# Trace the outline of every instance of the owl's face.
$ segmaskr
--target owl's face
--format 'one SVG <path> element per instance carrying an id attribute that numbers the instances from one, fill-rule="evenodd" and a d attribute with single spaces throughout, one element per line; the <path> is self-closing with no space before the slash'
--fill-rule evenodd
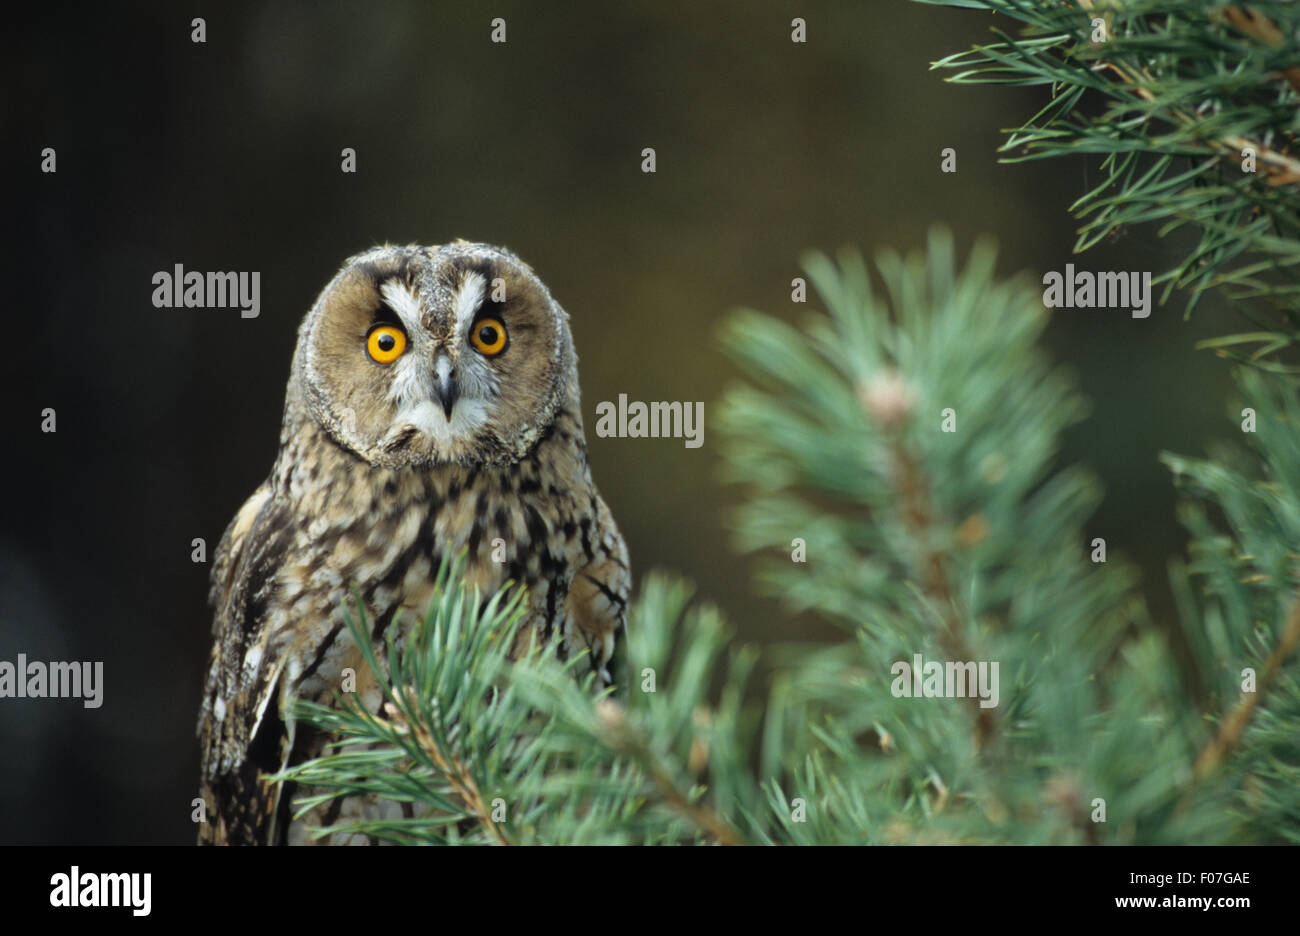
<path id="1" fill-rule="evenodd" d="M 487 245 L 462 243 L 438 247 L 382 247 L 351 258 L 325 288 L 301 326 L 290 390 L 290 410 L 298 384 L 306 410 L 337 442 L 374 466 L 391 468 L 445 463 L 500 465 L 524 458 L 570 396 L 577 396 L 576 363 L 566 314 L 531 270 L 510 252 Z"/>

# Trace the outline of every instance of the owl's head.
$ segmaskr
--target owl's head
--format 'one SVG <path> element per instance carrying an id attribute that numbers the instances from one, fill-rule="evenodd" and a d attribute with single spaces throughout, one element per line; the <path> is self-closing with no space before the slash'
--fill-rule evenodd
<path id="1" fill-rule="evenodd" d="M 302 323 L 294 360 L 286 419 L 298 404 L 340 444 L 374 466 L 391 468 L 446 463 L 498 465 L 520 460 L 534 446 L 562 406 L 577 404 L 576 362 L 567 315 L 528 266 L 508 251 L 487 245 L 461 242 L 439 247 L 381 247 L 353 257 L 327 285 Z"/>

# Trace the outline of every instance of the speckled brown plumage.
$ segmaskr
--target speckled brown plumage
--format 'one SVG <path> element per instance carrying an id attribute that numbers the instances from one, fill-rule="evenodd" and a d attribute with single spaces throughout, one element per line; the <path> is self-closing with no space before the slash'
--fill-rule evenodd
<path id="1" fill-rule="evenodd" d="M 287 394 L 280 452 L 270 476 L 233 519 L 222 539 L 213 570 L 214 644 L 199 726 L 202 754 L 202 792 L 210 813 L 199 840 L 216 844 L 304 842 L 306 827 L 352 817 L 380 816 L 385 804 L 358 797 L 292 821 L 288 794 L 264 784 L 262 777 L 319 753 L 326 740 L 286 724 L 284 709 L 294 697 L 331 704 L 347 666 L 357 672 L 359 697 L 374 711 L 380 697 L 344 624 L 345 602 L 359 589 L 376 641 L 397 627 L 396 639 L 426 610 L 442 557 L 468 550 L 467 580 L 488 593 L 510 578 L 528 586 L 527 626 L 571 653 L 585 650 L 604 681 L 630 588 L 626 548 L 590 474 L 580 411 L 576 364 L 566 315 L 530 270 L 508 251 L 459 242 L 442 248 L 381 248 L 351 259 L 324 291 L 302 325 Z M 403 328 L 409 343 L 400 360 L 385 366 L 366 354 L 366 335 L 377 323 Z M 478 354 L 467 336 L 485 320 L 504 325 L 510 342 L 499 355 Z M 493 540 L 505 542 L 505 562 L 493 561 Z"/>

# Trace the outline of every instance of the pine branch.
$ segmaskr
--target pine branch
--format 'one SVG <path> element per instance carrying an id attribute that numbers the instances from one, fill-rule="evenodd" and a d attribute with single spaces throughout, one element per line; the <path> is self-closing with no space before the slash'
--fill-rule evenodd
<path id="1" fill-rule="evenodd" d="M 622 707 L 612 700 L 604 699 L 596 708 L 605 726 L 607 742 L 613 749 L 634 759 L 649 779 L 658 796 L 674 811 L 682 816 L 718 844 L 732 846 L 747 845 L 741 834 L 728 822 L 707 805 L 697 801 L 692 801 L 678 789 L 676 780 L 658 761 L 642 737 L 628 728 Z"/>
<path id="2" fill-rule="evenodd" d="M 470 819 L 493 841 L 503 844 L 509 840 L 493 821 L 480 790 L 503 783 L 501 764 L 487 754 L 494 749 L 510 750 L 520 765 L 530 763 L 530 750 L 510 744 L 527 718 L 509 692 L 500 692 L 499 681 L 523 613 L 523 593 L 507 587 L 487 601 L 463 587 L 464 555 L 442 564 L 435 581 L 435 598 L 428 613 L 400 651 L 390 634 L 382 659 L 371 642 L 361 599 L 347 619 L 348 629 L 383 694 L 379 712 L 371 712 L 354 693 L 342 693 L 334 708 L 297 703 L 291 715 L 333 739 L 333 752 L 290 769 L 274 779 L 298 785 L 300 816 L 315 805 L 342 797 L 365 795 L 418 806 L 415 817 L 398 821 L 345 823 L 316 831 L 316 835 L 359 832 L 393 842 L 447 843 L 444 831 Z"/>
<path id="3" fill-rule="evenodd" d="M 1279 642 L 1267 659 L 1263 670 L 1259 675 L 1257 691 L 1244 696 L 1231 713 L 1221 724 L 1219 731 L 1197 758 L 1194 779 L 1198 783 L 1219 767 L 1225 758 L 1241 741 L 1246 728 L 1264 696 L 1277 677 L 1283 665 L 1300 646 L 1300 600 L 1295 600 L 1287 619 L 1287 624 Z"/>
<path id="4" fill-rule="evenodd" d="M 1276 23 L 1265 15 L 1248 7 L 1239 7 L 1230 5 L 1211 15 L 1220 16 L 1241 32 L 1278 50 L 1285 45 L 1285 36 Z M 1300 91 L 1300 66 L 1291 66 L 1283 68 L 1282 75 L 1294 90 Z"/>
<path id="5" fill-rule="evenodd" d="M 1268 322 L 1258 332 L 1232 336 L 1207 346 L 1223 357 L 1282 369 L 1271 359 L 1300 340 L 1300 180 L 1295 118 L 1300 67 L 1284 38 L 1300 29 L 1300 6 L 1277 2 L 1221 7 L 1170 0 L 1145 0 L 1120 6 L 1084 0 L 1062 3 L 1039 0 L 918 0 L 1000 13 L 1024 25 L 1022 39 L 994 30 L 998 40 L 934 62 L 933 68 L 953 71 L 951 82 L 1050 86 L 1051 102 L 1009 136 L 1003 161 L 1100 154 L 1104 179 L 1070 207 L 1082 222 L 1074 250 L 1081 252 L 1129 225 L 1155 223 L 1161 236 L 1187 225 L 1199 231 L 1199 242 L 1174 268 L 1157 275 L 1166 303 L 1175 287 L 1189 289 L 1188 313 L 1208 289 L 1223 289 L 1238 302 L 1258 301 L 1261 310 L 1242 309 L 1252 320 Z M 1104 23 L 1104 41 L 1093 41 L 1095 20 Z M 1242 344 L 1259 344 L 1250 355 L 1236 350 Z M 1100 117 L 1090 113 L 1098 100 L 1106 105 Z"/>
<path id="6" fill-rule="evenodd" d="M 413 733 L 418 744 L 442 773 L 468 810 L 499 845 L 512 845 L 501 827 L 492 820 L 491 811 L 485 802 L 471 772 L 455 754 L 445 754 L 428 729 L 420 724 L 411 725 L 407 720 L 402 709 L 391 703 L 384 703 L 384 712 L 394 724 L 396 732 L 403 733 L 409 731 Z M 407 688 L 409 709 L 415 701 L 408 696 L 411 689 Z"/>
<path id="7" fill-rule="evenodd" d="M 1032 347 L 1045 319 L 1037 291 L 1025 281 L 993 282 L 993 252 L 983 244 L 959 272 L 946 233 L 933 233 L 927 258 L 883 254 L 877 265 L 891 302 L 878 300 L 862 261 L 846 252 L 836 270 L 825 258 L 811 257 L 805 265 L 828 311 L 798 331 L 762 315 L 741 314 L 724 337 L 753 386 L 729 392 L 722 417 L 730 477 L 745 484 L 751 498 L 737 515 L 738 544 L 746 550 L 785 551 L 794 536 L 808 543 L 806 564 L 780 554 L 766 565 L 771 591 L 797 607 L 818 609 L 854 634 L 858 648 L 791 662 L 802 678 L 778 683 L 769 711 L 800 701 L 789 718 L 816 724 L 811 740 L 785 724 L 771 732 L 812 770 L 793 773 L 801 788 L 837 789 L 849 800 L 888 809 L 897 819 L 890 840 L 1040 841 L 1073 835 L 1078 806 L 1043 816 L 1044 784 L 1073 771 L 1100 786 L 1112 775 L 1144 772 L 1149 733 L 1130 733 L 1123 756 L 1098 757 L 1096 713 L 1108 704 L 1098 682 L 1126 627 L 1147 625 L 1130 591 L 1134 577 L 1115 556 L 1102 568 L 1088 562 L 1081 528 L 1098 494 L 1092 481 L 1076 470 L 1049 472 L 1058 432 L 1083 412 L 1067 383 Z M 992 659 L 1019 676 L 1001 698 L 996 721 L 1010 728 L 993 759 L 978 756 L 993 733 L 991 709 L 976 705 L 970 723 L 947 714 L 963 700 L 943 702 L 896 697 L 889 687 L 890 663 L 932 643 L 955 660 Z M 1166 803 L 1176 787 L 1173 761 L 1162 779 Z M 1019 817 L 1040 814 L 1043 826 L 1030 834 Z M 955 431 L 943 431 L 940 415 L 951 410 Z M 866 732 L 878 741 L 873 752 L 859 741 Z M 1077 835 L 1096 841 L 1096 826 Z M 869 793 L 878 785 L 893 796 Z"/>
<path id="8" fill-rule="evenodd" d="M 922 569 L 920 577 L 926 590 L 942 615 L 940 638 L 948 657 L 953 660 L 971 660 L 977 658 L 964 639 L 958 613 L 958 607 L 949 571 L 949 559 L 942 552 L 922 547 Z M 895 466 L 891 474 L 903 506 L 902 514 L 919 545 L 930 541 L 934 519 L 931 501 L 918 465 L 896 436 L 891 446 Z M 979 706 L 979 700 L 973 697 L 969 700 L 975 705 L 977 747 L 984 748 L 992 738 L 995 728 L 991 710 Z M 866 394 L 869 407 L 873 399 L 869 390 Z"/>
<path id="9" fill-rule="evenodd" d="M 1235 163 L 1247 147 L 1253 149 L 1264 166 L 1270 185 L 1282 185 L 1300 182 L 1300 162 L 1258 141 L 1237 135 L 1217 136 L 1204 133 L 1205 124 L 1193 113 L 1179 107 L 1169 107 L 1166 114 L 1181 128 L 1200 137 L 1219 157 Z M 1275 47 L 1282 46 L 1281 32 L 1271 20 L 1252 11 L 1227 7 L 1217 14 L 1210 12 L 1211 19 L 1223 19 L 1239 30 L 1260 39 Z M 1096 71 L 1110 70 L 1136 94 L 1148 103 L 1160 105 L 1160 95 L 1152 87 L 1160 87 L 1149 71 L 1121 61 L 1099 61 L 1091 67 Z M 1077 0 L 1080 9 L 1089 12 L 1099 9 L 1091 0 Z M 1300 78 L 1300 68 L 1291 67 L 1284 70 L 1285 76 Z M 1295 81 L 1290 81 L 1293 88 L 1300 90 Z M 1159 106 L 1153 112 L 1159 114 Z"/>
<path id="10" fill-rule="evenodd" d="M 1219 788 L 1233 795 L 1252 829 L 1262 840 L 1287 839 L 1300 842 L 1300 786 L 1300 673 L 1294 663 L 1300 640 L 1300 478 L 1300 394 L 1285 377 L 1246 369 L 1237 374 L 1245 406 L 1233 408 L 1241 413 L 1249 450 L 1219 447 L 1212 459 L 1193 459 L 1166 453 L 1162 457 L 1189 498 L 1180 514 L 1192 536 L 1191 563 L 1186 571 L 1177 566 L 1175 577 L 1186 634 L 1207 685 L 1211 705 L 1224 713 L 1215 731 L 1201 743 L 1179 811 L 1190 810 L 1193 796 L 1214 778 Z M 1224 518 L 1226 530 L 1209 522 L 1206 505 Z M 1257 673 L 1254 685 L 1243 685 L 1247 668 Z"/>

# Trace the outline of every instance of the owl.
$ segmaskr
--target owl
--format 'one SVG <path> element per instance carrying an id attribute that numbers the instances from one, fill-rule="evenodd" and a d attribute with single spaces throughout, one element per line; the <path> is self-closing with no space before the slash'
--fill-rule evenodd
<path id="1" fill-rule="evenodd" d="M 555 641 L 562 656 L 586 652 L 600 684 L 607 684 L 616 639 L 624 622 L 630 579 L 626 546 L 591 477 L 580 409 L 577 361 L 566 313 L 531 269 L 506 249 L 460 241 L 446 246 L 384 246 L 351 258 L 325 287 L 301 324 L 286 394 L 279 450 L 269 476 L 229 523 L 215 555 L 210 594 L 214 639 L 198 727 L 202 759 L 201 788 L 209 815 L 199 834 L 200 843 L 365 843 L 342 833 L 314 841 L 306 827 L 403 815 L 398 805 L 363 797 L 339 798 L 294 820 L 290 791 L 264 781 L 266 776 L 320 754 L 330 739 L 294 723 L 287 708 L 296 699 L 334 705 L 345 668 L 354 671 L 359 701 L 376 711 L 381 694 L 345 624 L 346 610 L 359 593 L 375 643 L 397 639 L 427 611 L 442 558 L 466 551 L 466 580 L 487 594 L 512 579 L 528 588 L 524 634 Z"/>

